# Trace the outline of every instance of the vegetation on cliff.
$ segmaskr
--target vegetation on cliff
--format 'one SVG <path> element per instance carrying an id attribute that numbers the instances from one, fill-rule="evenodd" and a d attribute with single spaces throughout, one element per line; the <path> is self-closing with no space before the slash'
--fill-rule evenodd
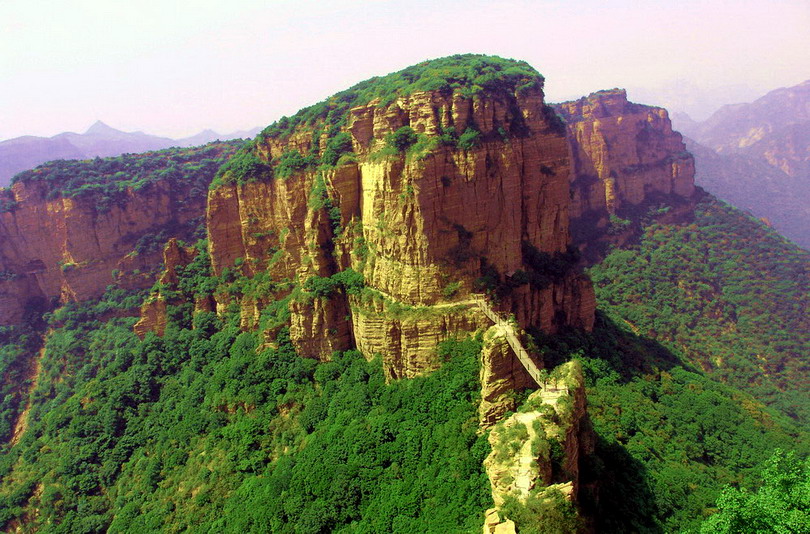
<path id="1" fill-rule="evenodd" d="M 543 77 L 526 62 L 485 55 L 465 54 L 426 61 L 397 72 L 363 81 L 312 106 L 302 109 L 291 117 L 283 117 L 263 130 L 255 140 L 246 143 L 230 163 L 221 169 L 212 187 L 229 182 L 243 183 L 250 180 L 288 177 L 291 173 L 320 165 L 335 166 L 342 156 L 352 152 L 351 138 L 340 130 L 348 124 L 349 111 L 355 107 L 375 102 L 380 106 L 389 105 L 397 99 L 422 91 L 435 91 L 445 94 L 457 93 L 465 98 L 474 98 L 484 94 L 497 95 L 505 93 L 518 94 L 533 88 L 542 87 Z M 311 142 L 305 154 L 293 149 L 268 162 L 258 155 L 257 144 L 272 140 L 282 140 L 302 131 L 311 133 Z M 434 142 L 457 145 L 461 150 L 469 150 L 475 146 L 481 133 L 474 128 L 468 128 L 462 133 L 442 132 Z M 392 153 L 403 152 L 418 142 L 417 134 L 407 125 L 392 134 L 388 140 Z M 321 150 L 321 139 L 324 135 L 327 139 L 325 150 Z"/>
<path id="2" fill-rule="evenodd" d="M 106 211 L 115 202 L 121 200 L 128 190 L 136 191 L 148 187 L 158 181 L 167 182 L 171 188 L 180 185 L 189 189 L 191 198 L 204 199 L 212 177 L 223 163 L 238 149 L 241 141 L 217 142 L 193 148 L 173 148 L 140 154 L 126 154 L 115 157 L 86 160 L 61 160 L 50 162 L 20 173 L 13 178 L 12 183 L 42 184 L 46 187 L 44 193 L 47 199 L 81 197 L 92 197 L 100 212 Z"/>
<path id="3" fill-rule="evenodd" d="M 489 498 L 482 462 L 489 450 L 484 436 L 477 435 L 478 339 L 449 341 L 437 349 L 447 364 L 431 376 L 386 384 L 379 359 L 367 361 L 356 351 L 335 354 L 329 363 L 297 356 L 283 327 L 269 343 L 238 328 L 238 310 L 221 318 L 207 311 L 194 314 L 186 306 L 170 307 L 165 337 L 149 334 L 141 341 L 131 332 L 135 318 L 109 318 L 110 311 L 125 309 L 144 297 L 112 289 L 99 303 L 72 304 L 54 311 L 31 411 L 31 426 L 17 446 L 6 449 L 0 460 L 0 519 L 4 522 L 37 509 L 27 524 L 43 532 L 224 531 L 324 532 L 343 528 L 371 532 L 420 532 L 439 529 L 476 531 Z M 205 294 L 213 289 L 203 258 L 181 272 L 178 287 L 193 294 Z"/>
<path id="4" fill-rule="evenodd" d="M 368 79 L 319 103 L 301 110 L 291 117 L 284 117 L 264 130 L 260 136 L 267 138 L 285 137 L 299 127 L 315 127 L 321 120 L 332 126 L 345 124 L 347 113 L 351 108 L 379 100 L 379 105 L 386 105 L 401 97 L 405 97 L 420 91 L 458 92 L 465 97 L 501 91 L 521 92 L 542 85 L 543 77 L 527 62 L 477 54 L 462 54 L 426 61 L 387 75 Z"/>
<path id="5" fill-rule="evenodd" d="M 412 209 L 406 219 L 344 220 L 327 170 L 353 159 L 352 138 L 343 129 L 350 107 L 431 90 L 468 98 L 506 91 L 513 95 L 543 82 L 526 63 L 468 54 L 429 62 L 361 84 L 270 127 L 221 167 L 217 181 L 249 182 L 274 178 L 295 199 L 295 217 L 257 224 L 275 205 L 221 202 L 228 221 L 209 221 L 210 244 L 204 240 L 155 285 L 147 303 L 161 302 L 166 323 L 160 338 L 147 328 L 135 336 L 133 311 L 147 295 L 111 286 L 101 299 L 63 305 L 42 318 L 32 313 L 26 327 L 0 330 L 0 369 L 3 373 L 0 432 L 7 440 L 27 405 L 28 430 L 4 446 L 0 460 L 0 526 L 43 532 L 449 532 L 480 532 L 484 511 L 493 504 L 482 462 L 491 450 L 478 424 L 480 336 L 461 336 L 433 345 L 449 333 L 479 328 L 474 321 L 425 335 L 422 326 L 449 321 L 444 312 L 467 310 L 456 294 L 474 287 L 502 301 L 524 289 L 547 290 L 548 301 L 582 297 L 562 291 L 580 259 L 573 248 L 566 249 L 567 227 L 549 225 L 547 238 L 560 240 L 553 253 L 538 250 L 546 241 L 513 240 L 519 268 L 495 268 L 484 255 L 471 255 L 472 230 L 448 223 L 441 239 L 453 239 L 436 271 L 473 259 L 475 276 L 442 278 L 435 295 L 458 301 L 413 306 L 378 287 L 363 263 L 387 259 L 402 265 L 417 255 L 385 257 L 377 251 L 395 242 L 367 239 L 363 226 L 391 235 L 395 224 L 417 228 Z M 547 368 L 577 358 L 583 367 L 596 444 L 579 449 L 579 505 L 598 532 L 665 532 L 699 528 L 704 518 L 721 509 L 707 525 L 732 524 L 750 495 L 723 486 L 757 487 L 761 469 L 776 446 L 806 458 L 810 438 L 789 416 L 808 421 L 800 382 L 806 367 L 808 257 L 756 223 L 709 199 L 700 204 L 694 224 L 655 224 L 653 218 L 611 219 L 613 234 L 629 234 L 644 220 L 640 243 L 614 252 L 592 270 L 603 308 L 592 333 L 571 329 L 555 335 L 533 332 Z M 196 196 L 206 194 L 195 170 L 211 171 L 216 158 L 204 148 L 187 157 L 172 151 L 83 164 L 94 172 L 74 177 L 60 162 L 17 180 L 45 182 L 47 195 L 117 197 L 168 175 L 194 182 Z M 507 153 L 516 142 L 494 124 L 486 135 L 461 121 L 429 139 L 398 119 L 377 144 L 404 160 L 436 142 L 469 153 L 487 143 L 488 154 L 458 154 L 489 169 L 494 145 Z M 384 364 L 377 349 L 360 354 L 357 331 L 345 333 L 349 350 L 297 352 L 294 330 L 317 305 L 324 313 L 309 333 L 317 342 L 337 336 L 361 305 L 373 310 L 365 327 L 385 332 L 378 339 L 398 345 Z M 532 123 L 553 133 L 554 159 L 534 159 L 535 181 L 523 170 L 494 182 L 501 194 L 508 179 L 523 186 L 514 199 L 553 176 L 560 207 L 569 196 L 565 139 L 547 116 Z M 572 505 L 556 494 L 552 500 L 533 498 L 504 508 L 524 530 L 544 531 L 579 524 Z M 557 438 L 535 440 L 535 455 L 551 464 L 547 482 L 557 482 L 567 453 Z M 400 381 L 385 371 L 405 369 L 403 339 L 422 342 L 431 361 L 415 363 Z M 798 475 L 777 458 L 780 475 L 765 471 L 764 497 L 775 479 L 794 485 Z M 413 183 L 404 184 L 379 203 L 399 206 L 416 195 Z M 444 198 L 460 180 L 436 174 L 434 185 Z M 799 508 L 802 504 L 784 498 L 764 504 L 768 510 Z M 402 315 L 418 315 L 410 339 L 402 336 Z M 566 312 L 531 295 L 532 305 L 563 317 Z M 166 235 L 141 235 L 143 247 L 156 248 Z M 468 197 L 459 195 L 451 210 L 471 211 Z M 30 394 L 12 387 L 15 379 L 32 386 Z M 393 277 L 426 277 L 421 267 L 413 274 L 394 272 Z M 510 392 L 519 407 L 528 392 Z M 541 514 L 558 518 L 550 525 L 536 521 Z M 500 108 L 517 125 L 524 118 Z M 350 260 L 339 265 L 340 245 Z M 506 439 L 499 456 L 515 446 Z M 345 198 L 361 195 L 346 187 Z M 236 148 L 228 143 L 216 157 Z M 330 324 L 327 311 L 341 316 Z"/>
<path id="6" fill-rule="evenodd" d="M 580 480 L 585 490 L 582 496 L 586 516 L 593 518 L 599 532 L 676 532 L 699 528 L 701 519 L 712 513 L 725 484 L 755 486 L 759 481 L 759 470 L 776 448 L 795 450 L 804 458 L 810 451 L 810 436 L 790 419 L 766 407 L 747 394 L 714 380 L 680 360 L 679 356 L 653 340 L 636 334 L 625 324 L 599 312 L 593 333 L 572 332 L 537 339 L 548 363 L 577 357 L 585 368 L 588 409 L 597 437 L 595 454 L 584 460 Z"/>

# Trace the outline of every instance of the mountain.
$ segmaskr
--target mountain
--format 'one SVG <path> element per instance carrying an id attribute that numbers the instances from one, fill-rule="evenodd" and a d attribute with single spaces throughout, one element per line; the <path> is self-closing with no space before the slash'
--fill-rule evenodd
<path id="1" fill-rule="evenodd" d="M 724 106 L 703 123 L 682 122 L 681 126 L 690 138 L 690 148 L 697 157 L 697 181 L 709 191 L 729 202 L 767 220 L 782 233 L 806 248 L 810 248 L 810 209 L 806 200 L 810 191 L 810 80 L 793 87 L 777 89 L 751 103 Z"/>
<path id="2" fill-rule="evenodd" d="M 745 152 L 755 144 L 772 136 L 779 138 L 784 136 L 783 130 L 793 125 L 806 125 L 810 120 L 810 79 L 796 86 L 777 89 L 750 103 L 728 105 L 721 108 L 706 120 L 696 126 L 693 131 L 686 133 L 701 143 L 721 153 Z"/>
<path id="3" fill-rule="evenodd" d="M 7 186 L 14 175 L 48 161 L 63 159 L 88 159 L 96 157 L 109 157 L 127 153 L 138 153 L 177 146 L 182 147 L 198 146 L 217 140 L 224 140 L 253 137 L 259 130 L 241 131 L 221 135 L 209 129 L 190 137 L 176 140 L 147 134 L 140 132 L 124 132 L 113 128 L 98 120 L 83 134 L 68 132 L 62 133 L 49 138 L 30 136 L 24 136 L 0 142 L 0 187 Z"/>
<path id="4" fill-rule="evenodd" d="M 29 309 L 40 307 L 53 299 L 78 300 L 82 301 L 99 297 L 115 278 L 129 289 L 150 287 L 155 281 L 147 275 L 156 269 L 160 261 L 163 242 L 170 237 L 191 239 L 202 221 L 208 184 L 223 161 L 235 151 L 238 142 L 212 144 L 192 149 L 174 149 L 86 161 L 55 161 L 19 174 L 10 189 L 0 190 L 0 272 L 4 273 L 0 282 L 0 324 L 17 324 Z"/>
<path id="5" fill-rule="evenodd" d="M 693 187 L 693 160 L 663 109 L 628 102 L 622 90 L 601 91 L 554 109 L 544 102 L 542 76 L 525 62 L 473 54 L 424 62 L 359 84 L 265 128 L 253 141 L 76 162 L 54 162 L 23 173 L 0 196 L 0 320 L 0 437 L 0 520 L 6 530 L 59 531 L 482 532 L 537 531 L 662 532 L 694 530 L 713 512 L 725 484 L 753 487 L 775 447 L 807 456 L 805 377 L 808 256 L 758 222 Z"/>
<path id="6" fill-rule="evenodd" d="M 244 139 L 251 139 L 257 135 L 261 130 L 261 128 L 255 128 L 250 130 L 244 130 L 236 131 L 226 134 L 221 134 L 209 129 L 204 130 L 192 136 L 175 140 L 175 146 L 186 147 L 198 146 L 219 140 Z"/>

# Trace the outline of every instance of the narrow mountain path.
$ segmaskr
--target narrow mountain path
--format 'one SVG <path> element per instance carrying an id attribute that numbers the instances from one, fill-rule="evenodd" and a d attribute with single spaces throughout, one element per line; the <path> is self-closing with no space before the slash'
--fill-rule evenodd
<path id="1" fill-rule="evenodd" d="M 542 386 L 544 382 L 541 377 L 540 370 L 536 365 L 521 343 L 514 325 L 502 317 L 493 309 L 484 295 L 477 294 L 473 294 L 472 301 L 483 311 L 485 315 L 504 331 L 507 342 L 525 369 L 537 384 L 538 386 Z"/>
<path id="2" fill-rule="evenodd" d="M 540 370 L 531 358 L 527 350 L 523 347 L 515 326 L 495 311 L 491 306 L 486 296 L 478 293 L 471 293 L 469 299 L 432 305 L 420 306 L 427 308 L 452 308 L 464 306 L 472 306 L 477 307 L 498 327 L 503 330 L 508 343 L 522 365 L 539 387 L 546 383 L 541 376 Z M 382 297 L 392 301 L 397 301 L 394 297 L 377 289 L 373 289 Z"/>
<path id="3" fill-rule="evenodd" d="M 24 376 L 23 384 L 30 383 L 26 389 L 21 383 L 20 390 L 20 394 L 25 396 L 25 407 L 18 415 L 14 425 L 13 433 L 9 442 L 12 446 L 17 444 L 27 429 L 28 427 L 28 418 L 31 407 L 31 397 L 33 392 L 37 387 L 41 369 L 41 362 L 45 352 L 44 341 L 43 339 L 43 346 L 37 353 L 33 360 L 29 365 Z"/>

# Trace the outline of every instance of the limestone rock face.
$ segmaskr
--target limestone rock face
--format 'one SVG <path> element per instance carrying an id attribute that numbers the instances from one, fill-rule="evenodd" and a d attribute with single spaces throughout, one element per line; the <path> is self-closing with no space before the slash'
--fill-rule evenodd
<path id="1" fill-rule="evenodd" d="M 581 456 L 593 452 L 594 440 L 588 420 L 582 370 L 577 361 L 571 361 L 557 368 L 549 375 L 548 381 L 532 394 L 518 412 L 498 423 L 488 435 L 492 451 L 483 464 L 490 480 L 495 508 L 488 511 L 484 532 L 497 532 L 497 525 L 508 520 L 499 510 L 507 499 L 514 499 L 521 505 L 532 499 L 552 499 L 554 494 L 561 493 L 565 499 L 576 504 L 579 490 L 579 465 Z M 498 513 L 499 523 L 492 521 Z"/>
<path id="2" fill-rule="evenodd" d="M 577 100 L 556 105 L 555 109 L 566 120 L 573 159 L 573 168 L 571 188 L 571 207 L 572 231 L 581 245 L 582 238 L 607 229 L 610 215 L 622 215 L 634 207 L 661 196 L 673 196 L 688 199 L 694 193 L 694 159 L 686 150 L 681 135 L 673 130 L 667 111 L 661 108 L 636 104 L 628 101 L 625 90 L 614 89 L 595 93 Z"/>
<path id="3" fill-rule="evenodd" d="M 38 182 L 19 182 L 4 193 L 13 197 L 17 208 L 0 214 L 0 289 L 0 324 L 11 324 L 19 322 L 27 306 L 58 300 L 63 301 L 84 300 L 100 296 L 113 281 L 111 272 L 120 271 L 118 282 L 124 287 L 141 288 L 150 286 L 155 280 L 150 274 L 160 262 L 160 250 L 135 255 L 134 246 L 141 237 L 182 227 L 204 213 L 204 199 L 190 195 L 182 188 L 173 188 L 164 182 L 157 181 L 146 188 L 126 191 L 126 199 L 111 206 L 107 212 L 99 213 L 92 198 L 48 198 L 48 187 Z"/>
<path id="4" fill-rule="evenodd" d="M 493 326 L 485 332 L 481 357 L 480 380 L 482 388 L 479 409 L 480 425 L 485 428 L 490 427 L 499 421 L 506 412 L 516 409 L 514 398 L 508 393 L 528 388 L 536 387 L 534 381 L 522 365 L 507 342 L 506 333 L 497 326 Z"/>
<path id="5" fill-rule="evenodd" d="M 366 286 L 400 308 L 417 309 L 447 305 L 451 300 L 464 301 L 486 269 L 502 287 L 528 268 L 524 254 L 528 248 L 552 258 L 565 253 L 570 243 L 568 224 L 570 159 L 564 128 L 544 102 L 541 88 L 471 98 L 435 91 L 418 92 L 384 106 L 375 101 L 351 110 L 344 131 L 350 134 L 355 158 L 330 169 L 297 171 L 287 178 L 224 185 L 210 192 L 207 218 L 212 264 L 217 274 L 239 262 L 247 276 L 266 270 L 273 280 L 301 284 L 313 276 L 326 277 L 350 268 L 364 275 Z M 346 314 L 299 305 L 292 306 L 291 338 L 305 356 L 320 357 L 345 341 L 325 347 L 318 338 L 325 331 L 337 332 L 343 341 L 350 330 L 356 344 L 367 356 L 382 353 L 390 377 L 411 376 L 435 367 L 435 341 L 481 326 L 479 319 L 462 314 L 422 311 L 432 319 L 392 316 L 383 305 L 360 306 L 353 300 Z M 550 332 L 566 324 L 590 328 L 593 322 L 593 293 L 589 280 L 572 270 L 543 285 L 517 284 L 499 297 L 499 311 L 514 314 L 522 327 L 536 325 Z M 256 153 L 267 162 L 293 148 L 303 151 L 314 135 L 291 134 L 286 145 L 275 138 L 257 142 Z M 406 154 L 385 153 L 386 135 L 409 125 L 426 145 L 418 145 Z M 450 132 L 460 135 L 472 128 L 479 132 L 477 139 L 463 148 L 439 140 L 439 134 Z M 316 319 L 295 316 L 315 313 Z M 329 306 L 339 306 L 333 298 Z"/>
<path id="6" fill-rule="evenodd" d="M 290 335 L 296 346 L 297 351 L 301 354 L 310 357 L 318 357 L 325 360 L 329 358 L 333 352 L 348 350 L 352 345 L 352 333 L 349 322 L 345 319 L 349 312 L 345 298 L 341 294 L 328 299 L 314 299 L 310 302 L 291 301 L 291 314 Z"/>
<path id="7" fill-rule="evenodd" d="M 167 306 L 170 302 L 159 292 L 148 297 L 141 307 L 140 318 L 133 328 L 135 333 L 142 338 L 151 331 L 161 336 L 164 334 L 167 322 Z M 182 247 L 175 237 L 168 241 L 163 250 L 163 262 L 164 268 L 159 278 L 161 285 L 167 287 L 174 287 L 178 281 L 177 268 L 188 265 L 197 256 L 198 250 L 192 247 Z"/>
<path id="8" fill-rule="evenodd" d="M 351 298 L 352 324 L 357 347 L 365 356 L 383 355 L 386 379 L 410 378 L 438 368 L 441 364 L 436 351 L 437 343 L 465 332 L 473 332 L 489 325 L 489 320 L 472 305 L 443 305 L 419 307 L 402 311 L 392 311 L 382 299 L 365 299 Z"/>

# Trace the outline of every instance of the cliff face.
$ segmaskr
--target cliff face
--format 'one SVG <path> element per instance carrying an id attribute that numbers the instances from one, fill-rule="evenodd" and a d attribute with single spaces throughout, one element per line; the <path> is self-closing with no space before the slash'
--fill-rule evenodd
<path id="1" fill-rule="evenodd" d="M 663 195 L 688 199 L 694 193 L 694 160 L 686 150 L 681 134 L 673 131 L 666 109 L 630 103 L 624 90 L 615 89 L 595 93 L 575 101 L 559 104 L 554 107 L 567 122 L 573 158 L 571 217 L 572 231 L 578 244 L 582 246 L 596 235 L 608 232 L 618 233 L 616 228 L 610 229 L 610 215 L 625 216 L 636 207 Z"/>
<path id="2" fill-rule="evenodd" d="M 47 200 L 45 186 L 35 183 L 16 183 L 11 190 L 18 209 L 0 214 L 0 270 L 8 275 L 0 284 L 0 324 L 18 323 L 28 303 L 37 299 L 84 300 L 99 296 L 113 280 L 111 273 L 117 269 L 126 277 L 125 284 L 130 287 L 148 287 L 155 280 L 134 271 L 151 272 L 160 262 L 160 250 L 140 254 L 133 254 L 135 243 L 145 235 L 158 233 L 167 228 L 181 228 L 204 212 L 202 201 L 180 202 L 188 192 L 172 188 L 167 184 L 158 183 L 137 192 L 127 191 L 125 202 L 112 206 L 107 213 L 98 213 L 94 199 L 59 198 Z"/>
<path id="3" fill-rule="evenodd" d="M 192 247 L 182 247 L 175 237 L 168 241 L 163 250 L 163 271 L 158 279 L 160 287 L 175 291 L 178 281 L 177 269 L 188 265 L 198 255 L 198 250 Z M 139 337 L 143 338 L 147 332 L 152 331 L 159 335 L 164 335 L 167 319 L 167 306 L 172 299 L 168 299 L 159 291 L 148 297 L 141 307 L 141 318 L 134 326 L 134 331 Z M 198 302 L 196 308 L 200 307 Z"/>
<path id="4" fill-rule="evenodd" d="M 464 301 L 471 291 L 483 291 L 480 281 L 486 274 L 490 289 L 499 291 L 499 309 L 514 314 L 522 326 L 537 325 L 550 332 L 563 325 L 591 326 L 593 318 L 592 290 L 587 279 L 572 270 L 558 273 L 544 284 L 529 284 L 521 275 L 534 269 L 526 255 L 550 259 L 565 255 L 569 241 L 568 225 L 570 165 L 565 133 L 544 104 L 540 87 L 525 91 L 470 98 L 438 91 L 417 92 L 385 106 L 375 102 L 351 109 L 344 131 L 350 133 L 353 158 L 327 170 L 301 170 L 284 179 L 223 185 L 210 193 L 207 219 L 213 269 L 218 273 L 235 264 L 248 276 L 267 270 L 274 281 L 302 283 L 312 276 L 326 277 L 350 268 L 362 274 L 375 298 L 352 296 L 348 299 L 349 314 L 329 314 L 316 305 L 315 330 L 306 321 L 293 317 L 292 339 L 305 356 L 325 357 L 317 339 L 324 331 L 347 332 L 367 355 L 382 353 L 391 376 L 411 376 L 435 365 L 430 356 L 437 340 L 460 330 L 475 329 L 485 319 L 454 312 L 451 304 Z M 255 150 L 268 163 L 293 148 L 308 147 L 313 132 L 294 134 L 283 142 L 271 138 L 260 142 Z M 417 134 L 418 142 L 404 154 L 391 153 L 384 139 L 407 125 Z M 462 136 L 471 127 L 478 132 L 477 141 L 463 149 L 437 141 L 440 133 Z M 292 307 L 293 315 L 312 312 L 312 308 Z M 442 319 L 419 322 L 428 316 Z"/>
<path id="5" fill-rule="evenodd" d="M 190 240 L 199 227 L 205 212 L 205 192 L 217 169 L 236 149 L 235 143 L 218 143 L 187 149 L 172 149 L 149 153 L 83 161 L 55 161 L 19 174 L 12 188 L 0 189 L 0 324 L 18 324 L 27 308 L 38 311 L 57 301 L 86 300 L 101 295 L 113 281 L 127 290 L 151 286 L 159 269 L 163 244 L 172 236 Z"/>

